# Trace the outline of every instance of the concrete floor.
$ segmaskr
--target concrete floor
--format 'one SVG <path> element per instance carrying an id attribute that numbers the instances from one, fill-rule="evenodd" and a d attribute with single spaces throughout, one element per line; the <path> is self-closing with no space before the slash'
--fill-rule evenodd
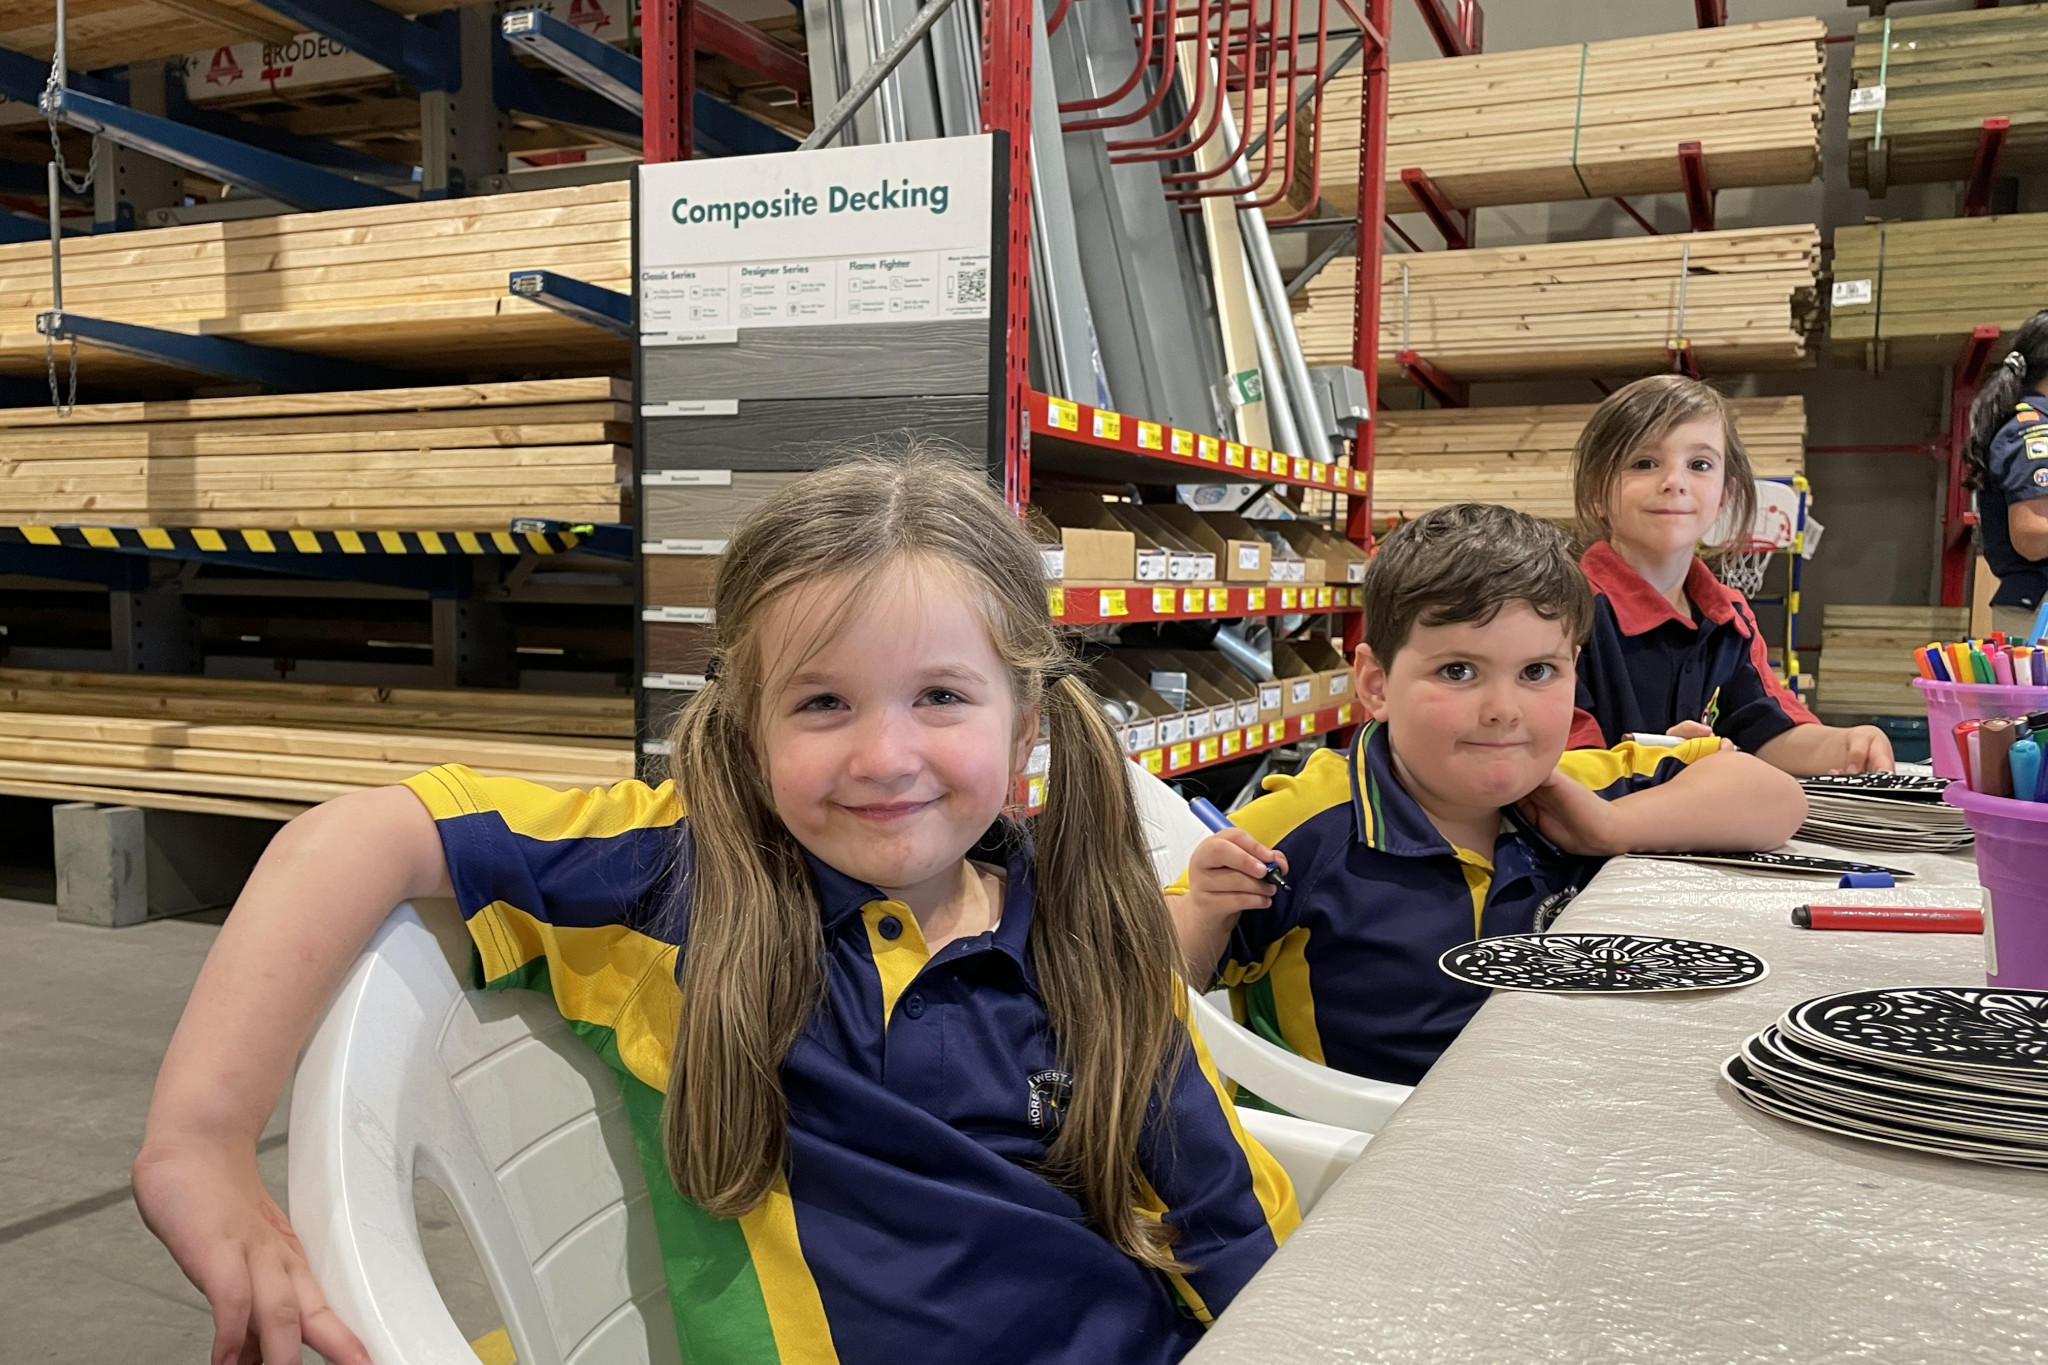
<path id="1" fill-rule="evenodd" d="M 52 877 L 31 857 L 0 865 L 0 894 L 35 899 L 0 899 L 0 1287 L 0 1358 L 12 1365 L 46 1362 L 169 1365 L 205 1362 L 212 1332 L 208 1306 L 141 1222 L 128 1191 L 128 1170 L 139 1144 L 154 1075 L 203 958 L 219 930 L 199 917 L 107 930 L 57 922 Z M 474 1341 L 502 1322 L 464 1235 L 439 1191 L 423 1183 L 415 1189 L 428 1261 L 459 1326 Z M 266 1128 L 258 1159 L 267 1185 L 285 1205 L 287 1098 Z"/>

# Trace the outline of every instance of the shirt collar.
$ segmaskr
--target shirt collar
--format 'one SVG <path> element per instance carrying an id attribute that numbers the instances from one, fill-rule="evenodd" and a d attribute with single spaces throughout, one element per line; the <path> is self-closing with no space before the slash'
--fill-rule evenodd
<path id="1" fill-rule="evenodd" d="M 1371 849 L 1413 858 L 1456 853 L 1428 818 L 1394 773 L 1386 725 L 1376 720 L 1365 724 L 1354 743 L 1350 763 L 1357 837 Z"/>
<path id="2" fill-rule="evenodd" d="M 994 933 L 951 943 L 936 956 L 949 957 L 977 950 L 977 942 L 1012 959 L 1032 993 L 1039 994 L 1038 978 L 1027 948 L 1035 900 L 1033 870 L 1035 858 L 1030 837 L 1020 826 L 1004 826 L 1001 830 L 1005 883 L 1001 919 Z M 837 932 L 850 920 L 856 920 L 866 904 L 891 899 L 883 890 L 829 866 L 806 850 L 804 854 L 818 892 L 823 927 L 828 936 Z"/>
<path id="3" fill-rule="evenodd" d="M 1590 547 L 1582 557 L 1579 565 L 1595 591 L 1605 596 L 1613 608 L 1618 629 L 1626 636 L 1638 636 L 1670 620 L 1695 629 L 1695 623 L 1681 614 L 1603 539 Z M 1732 591 L 1720 583 L 1698 556 L 1693 556 L 1684 584 L 1684 593 L 1706 619 L 1720 626 L 1736 618 Z"/>

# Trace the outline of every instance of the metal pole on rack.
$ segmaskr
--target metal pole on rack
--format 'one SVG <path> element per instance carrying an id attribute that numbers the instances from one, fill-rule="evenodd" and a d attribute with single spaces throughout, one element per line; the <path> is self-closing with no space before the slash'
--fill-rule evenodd
<path id="1" fill-rule="evenodd" d="M 917 18 L 899 34 L 887 50 L 868 67 L 854 84 L 815 125 L 813 132 L 798 146 L 800 151 L 814 150 L 828 142 L 874 93 L 949 9 L 954 0 L 931 0 L 919 12 Z"/>
<path id="2" fill-rule="evenodd" d="M 1000 445 L 988 452 L 991 461 L 1001 461 L 1005 497 L 1020 515 L 1030 496 L 1029 430 L 1025 408 L 1029 392 L 1029 339 L 1032 95 L 1033 83 L 1032 0 L 983 0 L 983 128 L 1002 135 L 1004 176 L 997 188 L 1008 202 L 1000 271 L 1003 285 L 999 300 L 1004 315 L 1004 354 L 995 361 L 1002 369 L 992 377 L 991 403 L 1001 403 L 1003 418 L 995 435 Z M 1058 137 L 1057 128 L 1048 130 L 1048 136 Z"/>
<path id="3" fill-rule="evenodd" d="M 1270 376 L 1263 385 L 1264 402 L 1271 429 L 1271 438 L 1279 449 L 1290 452 L 1303 450 L 1293 408 L 1283 392 L 1277 392 L 1273 381 L 1280 373 L 1264 311 L 1254 308 L 1251 312 L 1256 352 L 1262 376 Z M 1249 260 L 1244 260 L 1243 271 L 1247 291 L 1256 294 L 1256 287 Z M 1314 420 L 1314 414 L 1309 414 L 1307 419 Z"/>
<path id="4" fill-rule="evenodd" d="M 694 96 L 694 51 L 693 32 L 694 0 L 654 0 L 645 8 L 643 33 L 644 65 L 643 145 L 645 162 L 656 163 L 690 159 L 694 146 L 692 115 Z"/>
<path id="5" fill-rule="evenodd" d="M 1370 410 L 1378 411 L 1382 257 L 1386 202 L 1385 191 L 1389 56 L 1385 36 L 1390 32 L 1392 0 L 1363 0 L 1364 17 L 1371 29 L 1364 55 L 1358 178 L 1358 250 L 1355 291 L 1353 365 L 1363 373 Z M 1346 536 L 1361 547 L 1371 542 L 1371 484 L 1375 423 L 1360 424 L 1353 450 L 1353 468 L 1364 473 L 1368 491 L 1350 496 Z M 1347 627 L 1347 644 L 1355 647 L 1362 629 L 1362 617 L 1352 616 Z"/>

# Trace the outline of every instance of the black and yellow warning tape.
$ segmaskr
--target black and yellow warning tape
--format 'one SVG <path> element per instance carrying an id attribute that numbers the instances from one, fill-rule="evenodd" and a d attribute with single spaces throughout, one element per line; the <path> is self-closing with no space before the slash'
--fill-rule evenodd
<path id="1" fill-rule="evenodd" d="M 103 526 L 0 526 L 0 546 L 17 545 L 139 551 L 221 553 L 274 555 L 449 556 L 552 554 L 571 551 L 586 538 L 581 534 L 557 531 L 431 531 L 280 530 Z"/>

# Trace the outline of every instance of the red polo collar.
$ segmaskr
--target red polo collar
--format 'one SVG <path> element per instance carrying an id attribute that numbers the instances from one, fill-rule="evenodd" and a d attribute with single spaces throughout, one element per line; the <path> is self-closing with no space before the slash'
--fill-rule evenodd
<path id="1" fill-rule="evenodd" d="M 1579 565 L 1595 591 L 1606 596 L 1612 606 L 1618 628 L 1626 636 L 1641 635 L 1670 620 L 1692 628 L 1696 623 L 1681 614 L 1604 540 L 1594 543 L 1583 555 Z M 1735 594 L 1716 579 L 1699 556 L 1693 558 L 1684 583 L 1685 594 L 1707 620 L 1724 625 L 1736 617 Z"/>

